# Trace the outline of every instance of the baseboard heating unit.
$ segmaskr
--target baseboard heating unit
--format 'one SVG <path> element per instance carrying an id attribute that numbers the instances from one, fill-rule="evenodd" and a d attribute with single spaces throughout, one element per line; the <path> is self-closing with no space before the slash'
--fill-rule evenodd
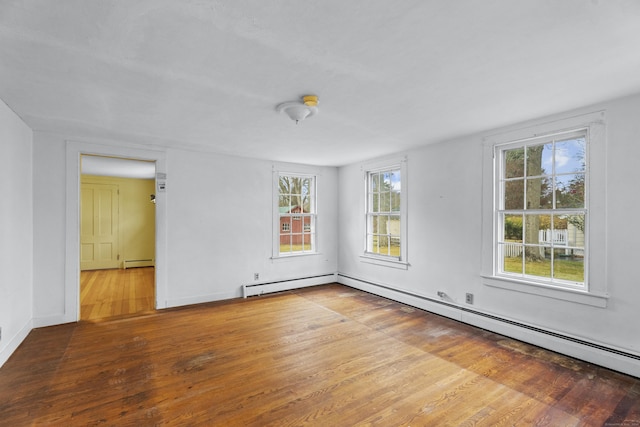
<path id="1" fill-rule="evenodd" d="M 124 269 L 137 267 L 143 267 L 154 266 L 154 262 L 153 259 L 145 259 L 141 260 L 125 260 L 123 263 L 123 267 Z"/>
<path id="2" fill-rule="evenodd" d="M 463 306 L 434 298 L 414 292 L 400 289 L 387 285 L 364 280 L 338 273 L 338 283 L 412 306 L 493 332 L 579 359 L 602 366 L 640 378 L 640 355 L 621 349 L 614 348 L 610 346 L 592 342 L 579 338 L 486 313 Z"/>
<path id="3" fill-rule="evenodd" d="M 331 273 L 327 274 L 292 279 L 269 282 L 242 285 L 242 294 L 243 298 L 288 290 L 324 284 L 332 283 L 337 281 L 337 274 Z"/>

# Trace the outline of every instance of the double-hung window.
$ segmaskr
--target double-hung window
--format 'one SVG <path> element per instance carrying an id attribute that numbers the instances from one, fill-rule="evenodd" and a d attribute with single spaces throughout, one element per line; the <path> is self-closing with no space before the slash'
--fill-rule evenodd
<path id="1" fill-rule="evenodd" d="M 587 197 L 587 177 L 588 133 L 585 129 L 564 132 L 496 146 L 497 220 L 495 245 L 497 275 L 530 281 L 553 286 L 586 290 L 586 265 L 588 261 L 586 227 L 588 220 Z"/>
<path id="2" fill-rule="evenodd" d="M 385 160 L 367 164 L 363 168 L 365 184 L 364 201 L 364 251 L 361 261 L 390 267 L 407 269 L 409 265 L 407 258 L 407 157 Z"/>
<path id="3" fill-rule="evenodd" d="M 607 239 L 606 200 L 607 178 L 606 167 L 607 139 L 605 110 L 588 113 L 558 117 L 551 121 L 536 121 L 489 136 L 484 139 L 483 159 L 482 248 L 482 277 L 485 285 L 495 288 L 605 308 L 609 297 L 607 291 Z"/>
<path id="4" fill-rule="evenodd" d="M 367 253 L 400 259 L 401 255 L 401 172 L 399 167 L 377 171 L 371 171 L 367 173 L 366 251 Z"/>
<path id="5" fill-rule="evenodd" d="M 278 256 L 306 254 L 316 252 L 316 179 L 314 175 L 309 175 L 278 173 L 277 178 L 278 232 L 277 252 Z"/>

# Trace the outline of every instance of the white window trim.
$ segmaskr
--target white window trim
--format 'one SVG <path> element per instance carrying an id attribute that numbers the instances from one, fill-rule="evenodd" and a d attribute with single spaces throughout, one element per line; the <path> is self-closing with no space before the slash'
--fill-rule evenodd
<path id="1" fill-rule="evenodd" d="M 485 285 L 506 290 L 531 294 L 600 307 L 606 307 L 608 296 L 606 286 L 607 271 L 606 236 L 606 194 L 606 142 L 605 111 L 600 111 L 564 118 L 556 121 L 539 123 L 484 138 L 483 157 L 483 197 L 482 220 L 482 278 Z M 586 129 L 588 136 L 588 151 L 586 168 L 587 176 L 587 202 L 588 218 L 585 244 L 588 250 L 585 277 L 585 289 L 576 289 L 557 286 L 521 277 L 514 278 L 496 274 L 496 257 L 494 240 L 498 223 L 496 212 L 496 169 L 499 165 L 495 155 L 495 147 L 516 141 L 523 141 L 530 139 L 577 129 Z"/>
<path id="2" fill-rule="evenodd" d="M 271 260 L 275 262 L 295 258 L 321 255 L 319 250 L 318 227 L 317 223 L 318 219 L 317 190 L 320 173 L 317 168 L 298 165 L 274 164 L 272 168 L 272 203 L 273 207 L 272 212 L 273 219 L 272 226 L 272 253 Z M 279 200 L 279 177 L 282 175 L 301 177 L 310 177 L 314 179 L 313 198 L 312 203 L 314 207 L 312 226 L 312 231 L 314 243 L 314 250 L 310 252 L 305 252 L 285 254 L 280 254 L 280 223 Z"/>
<path id="3" fill-rule="evenodd" d="M 407 230 L 408 182 L 407 166 L 408 160 L 406 155 L 401 157 L 392 158 L 367 162 L 361 166 L 364 186 L 360 205 L 362 206 L 362 220 L 364 221 L 361 228 L 363 235 L 363 242 L 362 253 L 360 256 L 361 262 L 382 266 L 400 269 L 408 269 L 409 265 L 408 258 Z M 378 255 L 367 252 L 367 205 L 368 183 L 368 173 L 390 169 L 400 169 L 401 181 L 400 220 L 400 258 Z"/>

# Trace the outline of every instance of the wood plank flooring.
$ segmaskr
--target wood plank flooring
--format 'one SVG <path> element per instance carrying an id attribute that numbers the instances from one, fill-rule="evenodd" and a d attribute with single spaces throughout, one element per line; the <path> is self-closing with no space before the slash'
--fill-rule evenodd
<path id="1" fill-rule="evenodd" d="M 154 267 L 142 267 L 138 268 L 103 270 L 94 270 L 82 271 L 80 277 L 80 320 L 95 320 L 118 316 L 129 315 L 154 311 L 155 301 Z"/>
<path id="2" fill-rule="evenodd" d="M 326 285 L 287 293 L 199 305 L 94 323 L 82 322 L 34 330 L 0 370 L 0 426 L 55 425 L 65 426 L 92 425 L 153 426 L 157 425 L 270 426 L 316 425 L 321 426 L 449 426 L 471 425 L 494 426 L 640 426 L 640 379 L 611 371 L 340 285 Z"/>

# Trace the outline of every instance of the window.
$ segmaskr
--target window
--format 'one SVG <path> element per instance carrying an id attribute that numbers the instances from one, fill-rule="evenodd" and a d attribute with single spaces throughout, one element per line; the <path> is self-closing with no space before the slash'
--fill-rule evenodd
<path id="1" fill-rule="evenodd" d="M 498 163 L 497 172 L 498 187 L 496 245 L 496 270 L 499 275 L 514 276 L 557 286 L 584 289 L 587 254 L 585 226 L 587 221 L 586 190 L 587 131 L 579 130 L 504 145 L 496 146 Z"/>
<path id="2" fill-rule="evenodd" d="M 305 175 L 277 173 L 277 189 L 279 228 L 277 251 L 278 256 L 296 255 L 316 252 L 316 205 L 315 194 L 316 178 L 312 175 Z"/>
<path id="3" fill-rule="evenodd" d="M 606 206 L 607 173 L 606 168 L 607 139 L 605 110 L 588 113 L 555 117 L 552 121 L 536 121 L 485 137 L 483 151 L 482 255 L 482 280 L 484 285 L 505 290 L 605 308 L 609 297 L 607 290 L 607 272 L 608 258 Z"/>
<path id="4" fill-rule="evenodd" d="M 401 249 L 402 235 L 402 210 L 401 206 L 402 198 L 402 175 L 400 166 L 392 168 L 367 172 L 366 177 L 367 186 L 366 209 L 366 254 L 387 257 L 398 260 L 402 259 L 403 254 Z"/>

